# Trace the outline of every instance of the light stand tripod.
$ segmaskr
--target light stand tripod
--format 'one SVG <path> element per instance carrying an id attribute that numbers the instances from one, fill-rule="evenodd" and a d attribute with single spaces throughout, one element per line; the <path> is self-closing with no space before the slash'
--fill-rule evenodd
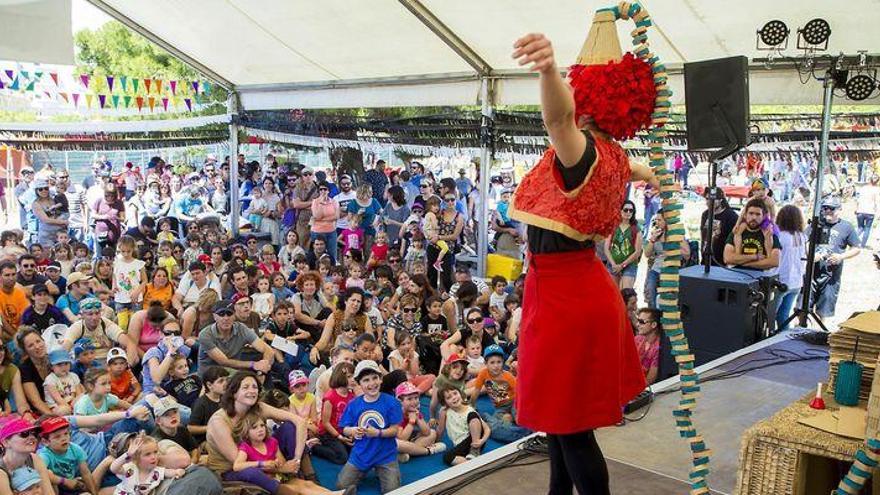
<path id="1" fill-rule="evenodd" d="M 820 233 L 819 220 L 825 169 L 827 168 L 828 150 L 833 92 L 839 80 L 836 76 L 838 71 L 833 66 L 827 70 L 823 80 L 824 94 L 819 163 L 817 171 L 816 185 L 813 197 L 813 207 L 811 223 L 811 234 L 809 238 L 805 273 L 802 291 L 801 305 L 795 309 L 791 316 L 780 327 L 785 328 L 793 319 L 798 318 L 798 326 L 806 328 L 808 319 L 812 318 L 824 332 L 828 331 L 821 319 L 814 311 L 812 305 L 812 298 L 816 251 Z"/>

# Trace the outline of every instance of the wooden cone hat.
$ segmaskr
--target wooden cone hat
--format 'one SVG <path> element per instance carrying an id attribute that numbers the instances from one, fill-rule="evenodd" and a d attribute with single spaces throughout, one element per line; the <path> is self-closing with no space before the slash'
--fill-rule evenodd
<path id="1" fill-rule="evenodd" d="M 596 12 L 589 32 L 575 63 L 579 65 L 603 65 L 607 63 L 620 61 L 622 57 L 622 51 L 617 32 L 614 13 L 608 10 L 601 10 Z"/>

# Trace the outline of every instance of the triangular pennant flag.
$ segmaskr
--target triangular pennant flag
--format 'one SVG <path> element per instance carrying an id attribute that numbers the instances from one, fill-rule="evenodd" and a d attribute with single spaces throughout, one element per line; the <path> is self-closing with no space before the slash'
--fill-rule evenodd
<path id="1" fill-rule="evenodd" d="M 128 91 L 127 86 L 128 79 L 127 76 L 121 76 L 121 83 L 123 92 L 127 92 Z"/>
<path id="2" fill-rule="evenodd" d="M 188 111 L 192 111 L 192 100 L 189 98 L 184 98 L 184 102 L 186 106 Z"/>
<path id="3" fill-rule="evenodd" d="M 142 108 L 144 103 L 144 98 L 140 96 L 139 95 L 136 99 L 136 103 L 137 105 L 138 111 L 141 111 Z"/>
<path id="4" fill-rule="evenodd" d="M 35 79 L 39 80 L 42 78 L 43 74 L 43 72 L 41 71 L 36 71 L 35 74 Z"/>
<path id="5" fill-rule="evenodd" d="M 50 76 L 56 86 L 58 86 L 58 74 L 53 72 L 54 73 L 50 73 Z"/>
<path id="6" fill-rule="evenodd" d="M 164 110 L 167 111 L 168 109 L 168 103 L 169 99 L 167 97 L 163 97 L 162 100 Z"/>
<path id="7" fill-rule="evenodd" d="M 129 108 L 130 107 L 131 97 L 132 96 L 126 95 L 123 98 L 125 108 Z"/>
<path id="8" fill-rule="evenodd" d="M 111 92 L 113 91 L 114 83 L 114 76 L 106 76 L 106 79 L 109 90 Z"/>
<path id="9" fill-rule="evenodd" d="M 5 87 L 3 82 L 1 80 L 0 83 L 0 89 L 4 89 L 4 87 Z"/>
<path id="10" fill-rule="evenodd" d="M 133 91 L 136 95 L 137 94 L 139 90 L 139 84 L 140 80 L 138 78 L 134 78 L 132 79 Z"/>
<path id="11" fill-rule="evenodd" d="M 69 103 L 69 101 L 67 93 L 63 92 L 60 92 L 59 94 L 63 100 L 67 103 Z"/>
<path id="12" fill-rule="evenodd" d="M 206 80 L 203 84 L 203 91 L 205 95 L 209 95 L 212 87 L 211 84 L 207 81 Z"/>
<path id="13" fill-rule="evenodd" d="M 74 106 L 77 107 L 78 105 L 80 94 L 78 93 L 73 93 L 72 96 L 74 102 Z"/>
<path id="14" fill-rule="evenodd" d="M 28 85 L 26 88 L 26 91 L 33 91 L 35 87 L 35 80 L 32 80 Z"/>
<path id="15" fill-rule="evenodd" d="M 175 95 L 176 97 L 176 93 L 177 81 L 176 80 L 170 80 L 169 83 L 171 89 L 172 95 Z"/>
<path id="16" fill-rule="evenodd" d="M 155 98 L 151 96 L 148 99 L 148 103 L 151 113 L 154 109 L 155 103 Z"/>
<path id="17" fill-rule="evenodd" d="M 10 81 L 15 79 L 14 74 L 14 70 L 8 69 L 4 71 L 6 72 L 5 73 Z"/>
<path id="18" fill-rule="evenodd" d="M 99 94 L 98 97 L 100 106 L 99 104 L 100 109 L 101 108 L 104 108 L 106 104 L 106 95 L 104 94 Z"/>
<path id="19" fill-rule="evenodd" d="M 149 94 L 151 90 L 152 79 L 144 79 L 144 84 L 146 89 L 146 93 Z"/>
<path id="20" fill-rule="evenodd" d="M 119 102 L 119 95 L 112 95 L 112 103 L 114 108 L 118 108 Z"/>
<path id="21" fill-rule="evenodd" d="M 85 95 L 86 99 L 86 107 L 90 109 L 93 99 L 93 95 L 91 94 L 87 94 Z"/>
<path id="22" fill-rule="evenodd" d="M 80 75 L 80 80 L 85 88 L 88 88 L 89 84 L 89 75 L 83 74 L 84 75 Z"/>
<path id="23" fill-rule="evenodd" d="M 12 90 L 18 90 L 19 88 L 19 78 L 17 77 L 15 77 L 12 83 L 9 87 Z"/>
<path id="24" fill-rule="evenodd" d="M 154 79 L 154 86 L 156 93 L 161 94 L 162 92 L 163 84 L 163 80 L 159 79 Z"/>
<path id="25" fill-rule="evenodd" d="M 29 79 L 29 72 L 27 71 L 22 70 L 21 72 L 20 70 L 20 74 L 23 79 Z"/>
<path id="26" fill-rule="evenodd" d="M 194 93 L 198 93 L 199 86 L 199 82 L 197 81 L 192 81 L 192 83 L 191 83 Z"/>

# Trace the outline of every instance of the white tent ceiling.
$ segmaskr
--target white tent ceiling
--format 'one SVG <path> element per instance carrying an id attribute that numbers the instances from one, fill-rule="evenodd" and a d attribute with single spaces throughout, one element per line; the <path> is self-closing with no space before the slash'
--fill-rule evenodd
<path id="1" fill-rule="evenodd" d="M 0 22 L 2 22 L 2 34 L 0 34 L 0 60 L 37 62 L 51 64 L 65 64 L 72 65 L 74 60 L 73 42 L 71 34 L 71 7 L 70 0 L 0 0 Z"/>
<path id="2" fill-rule="evenodd" d="M 573 61 L 585 37 L 594 10 L 612 3 L 594 0 L 157 0 L 144 2 L 125 0 L 88 0 L 158 42 L 221 82 L 239 91 L 245 109 L 476 104 L 479 96 L 480 74 L 498 79 L 495 96 L 496 104 L 535 104 L 538 96 L 535 79 L 524 76 L 510 56 L 514 39 L 528 32 L 544 32 L 553 41 L 561 66 Z M 648 32 L 653 48 L 671 71 L 679 103 L 682 97 L 680 76 L 674 75 L 684 62 L 736 55 L 764 57 L 766 53 L 755 50 L 755 31 L 770 19 L 782 19 L 792 30 L 788 53 L 795 54 L 796 29 L 817 16 L 828 20 L 833 30 L 828 53 L 874 51 L 880 43 L 880 2 L 876 0 L 853 0 L 844 7 L 826 0 L 738 0 L 650 0 L 641 2 L 651 13 L 656 28 Z M 750 94 L 753 104 L 821 104 L 820 83 L 801 85 L 795 70 L 778 68 L 773 70 L 753 69 Z M 622 45 L 628 46 L 632 22 L 618 22 Z"/>

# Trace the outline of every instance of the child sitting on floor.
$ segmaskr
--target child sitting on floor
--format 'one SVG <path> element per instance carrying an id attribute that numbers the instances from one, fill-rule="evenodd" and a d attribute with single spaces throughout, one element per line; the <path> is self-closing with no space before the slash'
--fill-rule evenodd
<path id="1" fill-rule="evenodd" d="M 477 412 L 465 402 L 464 397 L 458 388 L 442 387 L 437 392 L 444 407 L 441 411 L 438 423 L 438 435 L 442 434 L 445 428 L 449 438 L 455 446 L 444 454 L 444 462 L 449 465 L 459 465 L 480 455 L 485 444 L 488 440 L 491 432 L 489 425 L 485 423 Z"/>
<path id="2" fill-rule="evenodd" d="M 395 392 L 396 397 L 401 403 L 403 418 L 397 435 L 398 457 L 399 462 L 407 462 L 410 456 L 420 456 L 431 455 L 446 451 L 446 444 L 437 441 L 438 437 L 437 432 L 430 428 L 420 411 L 420 400 L 421 392 L 411 383 L 407 381 L 402 383 L 396 387 Z"/>

